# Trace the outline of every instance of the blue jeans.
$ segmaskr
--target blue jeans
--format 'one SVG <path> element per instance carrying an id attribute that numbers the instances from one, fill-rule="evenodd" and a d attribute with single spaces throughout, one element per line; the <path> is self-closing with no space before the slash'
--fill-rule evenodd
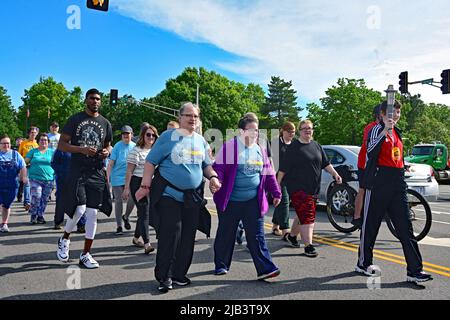
<path id="1" fill-rule="evenodd" d="M 231 262 L 235 244 L 236 232 L 240 219 L 244 226 L 247 245 L 253 260 L 258 276 L 272 272 L 278 269 L 272 260 L 265 241 L 264 230 L 264 217 L 262 217 L 257 197 L 250 200 L 241 202 L 234 201 L 230 201 L 224 213 L 218 210 L 219 223 L 214 244 L 214 251 L 215 255 L 214 259 L 215 267 L 215 272 L 221 269 L 230 270 Z"/>
<path id="2" fill-rule="evenodd" d="M 31 187 L 31 193 L 32 197 L 31 206 L 29 212 L 32 217 L 38 216 L 39 217 L 43 217 L 46 209 L 50 193 L 51 193 L 53 185 L 53 180 L 50 181 L 32 180 L 30 181 Z"/>
<path id="3" fill-rule="evenodd" d="M 24 184 L 24 205 L 29 204 L 31 204 L 31 193 L 30 182 L 26 183 L 28 184 Z"/>

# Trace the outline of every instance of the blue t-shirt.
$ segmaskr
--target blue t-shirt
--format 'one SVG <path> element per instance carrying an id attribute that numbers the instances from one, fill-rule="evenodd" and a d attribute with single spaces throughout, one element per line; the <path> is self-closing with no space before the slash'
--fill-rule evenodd
<path id="1" fill-rule="evenodd" d="M 164 132 L 158 139 L 147 156 L 146 160 L 154 165 L 159 165 L 159 169 L 161 176 L 178 188 L 184 190 L 197 188 L 201 184 L 203 176 L 203 169 L 212 163 L 208 152 L 209 146 L 201 135 L 194 132 L 191 136 L 183 136 L 175 128 Z M 177 201 L 183 202 L 183 193 L 167 186 L 163 195 L 171 197 Z"/>
<path id="2" fill-rule="evenodd" d="M 54 180 L 54 171 L 51 165 L 52 158 L 54 154 L 55 150 L 50 148 L 49 147 L 45 153 L 41 153 L 38 148 L 30 150 L 25 157 L 31 159 L 30 166 L 28 170 L 28 176 L 30 180 L 49 181 Z"/>
<path id="3" fill-rule="evenodd" d="M 18 175 L 18 171 L 22 169 L 22 168 L 26 166 L 25 162 L 22 156 L 15 150 L 11 150 L 7 152 L 0 152 L 0 189 L 5 188 L 14 188 L 17 186 L 16 179 Z"/>
<path id="4" fill-rule="evenodd" d="M 115 162 L 112 168 L 111 173 L 111 178 L 110 176 L 112 186 L 125 186 L 125 180 L 127 165 L 127 161 L 128 153 L 137 145 L 133 142 L 128 143 L 130 144 L 126 144 L 122 141 L 119 141 L 114 147 L 112 151 L 110 156 L 110 160 L 114 160 Z"/>
<path id="5" fill-rule="evenodd" d="M 263 167 L 263 154 L 259 145 L 255 144 L 251 147 L 246 147 L 242 141 L 238 138 L 238 167 L 233 189 L 230 199 L 232 201 L 247 201 L 256 197 L 261 178 L 261 174 Z"/>

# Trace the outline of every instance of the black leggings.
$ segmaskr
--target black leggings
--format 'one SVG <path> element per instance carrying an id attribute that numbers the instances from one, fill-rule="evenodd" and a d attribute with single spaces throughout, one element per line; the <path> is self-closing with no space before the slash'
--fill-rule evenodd
<path id="1" fill-rule="evenodd" d="M 137 214 L 138 218 L 135 230 L 134 237 L 138 238 L 141 236 L 145 244 L 149 243 L 149 201 L 148 197 L 145 197 L 139 201 L 136 200 L 135 194 L 140 187 L 142 179 L 142 177 L 132 176 L 130 183 L 130 190 L 132 198 L 136 205 L 137 209 Z"/>

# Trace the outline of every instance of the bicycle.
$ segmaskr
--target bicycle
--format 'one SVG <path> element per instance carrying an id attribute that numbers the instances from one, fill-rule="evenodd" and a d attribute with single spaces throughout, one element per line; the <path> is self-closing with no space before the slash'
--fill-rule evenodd
<path id="1" fill-rule="evenodd" d="M 351 224 L 354 213 L 354 205 L 357 193 L 357 191 L 347 183 L 351 181 L 358 181 L 357 172 L 344 164 L 335 168 L 343 180 L 342 184 L 333 183 L 330 191 L 327 197 L 327 215 L 330 222 L 339 232 L 350 233 L 355 231 L 359 228 Z M 432 221 L 432 211 L 426 199 L 418 192 L 408 187 L 407 191 L 408 205 L 414 234 L 417 241 L 422 240 L 428 233 L 431 227 Z M 391 233 L 398 239 L 397 233 L 390 219 L 386 213 L 384 219 Z"/>

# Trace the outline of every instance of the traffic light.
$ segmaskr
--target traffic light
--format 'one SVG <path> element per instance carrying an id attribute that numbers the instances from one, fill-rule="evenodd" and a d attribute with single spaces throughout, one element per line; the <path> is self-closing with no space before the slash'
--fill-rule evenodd
<path id="1" fill-rule="evenodd" d="M 87 0 L 87 7 L 91 9 L 103 11 L 108 11 L 109 1 L 110 0 Z"/>
<path id="2" fill-rule="evenodd" d="M 116 89 L 111 89 L 110 92 L 110 105 L 111 107 L 115 107 L 117 105 L 118 99 L 118 90 Z"/>
<path id="3" fill-rule="evenodd" d="M 402 72 L 401 72 L 399 76 L 400 81 L 399 82 L 399 91 L 403 94 L 409 93 L 408 92 L 408 72 L 406 71 Z"/>
<path id="4" fill-rule="evenodd" d="M 450 80 L 449 82 L 450 74 L 450 69 L 446 69 L 448 70 L 443 70 L 441 74 L 441 81 L 442 87 L 441 85 L 441 90 L 443 94 L 447 94 L 450 93 Z"/>

